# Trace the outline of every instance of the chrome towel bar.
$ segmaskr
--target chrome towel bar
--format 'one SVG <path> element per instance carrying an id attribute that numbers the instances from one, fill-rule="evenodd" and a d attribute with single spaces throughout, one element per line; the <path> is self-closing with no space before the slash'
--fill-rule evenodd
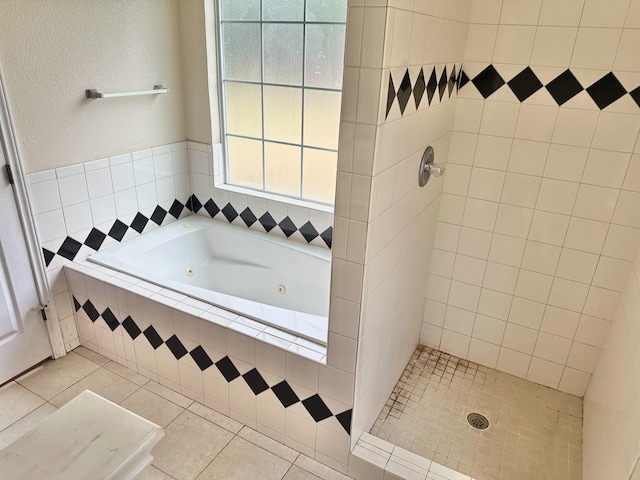
<path id="1" fill-rule="evenodd" d="M 105 93 L 99 92 L 95 89 L 88 89 L 85 91 L 87 100 L 88 99 L 111 98 L 118 97 L 161 94 L 168 93 L 169 89 L 161 85 L 154 85 L 153 90 L 148 90 L 128 92 L 123 92 Z"/>

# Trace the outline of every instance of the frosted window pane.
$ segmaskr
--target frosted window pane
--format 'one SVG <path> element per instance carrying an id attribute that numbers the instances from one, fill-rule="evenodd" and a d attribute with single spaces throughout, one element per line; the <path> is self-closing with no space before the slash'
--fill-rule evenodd
<path id="1" fill-rule="evenodd" d="M 337 150 L 340 114 L 340 106 L 341 96 L 340 92 L 305 90 L 304 119 L 304 144 L 309 145 L 333 149 Z"/>
<path id="2" fill-rule="evenodd" d="M 224 42 L 224 71 L 225 79 L 238 80 L 261 81 L 260 30 L 260 24 L 234 24 L 225 24 L 223 28 Z"/>
<path id="3" fill-rule="evenodd" d="M 300 193 L 301 148 L 293 146 L 265 142 L 265 189 L 272 192 L 299 197 Z"/>
<path id="4" fill-rule="evenodd" d="M 307 21 L 330 22 L 346 22 L 347 4 L 347 0 L 307 0 Z"/>
<path id="5" fill-rule="evenodd" d="M 329 204 L 334 204 L 337 166 L 337 153 L 305 148 L 304 153 L 303 194 L 303 198 L 314 200 Z"/>
<path id="6" fill-rule="evenodd" d="M 345 41 L 345 25 L 308 25 L 306 32 L 305 85 L 311 86 L 340 89 L 342 84 Z"/>
<path id="7" fill-rule="evenodd" d="M 252 140 L 228 136 L 228 164 L 229 182 L 236 185 L 246 186 L 261 189 L 263 188 L 262 142 L 258 140 Z"/>
<path id="8" fill-rule="evenodd" d="M 222 20 L 260 20 L 260 0 L 222 0 Z"/>
<path id="9" fill-rule="evenodd" d="M 290 87 L 282 87 L 264 86 L 264 107 L 265 111 L 264 116 L 265 127 L 264 131 L 265 139 L 277 140 L 292 143 L 301 144 L 302 118 L 302 89 Z"/>
<path id="10" fill-rule="evenodd" d="M 263 0 L 263 20 L 292 21 L 304 21 L 304 0 Z"/>
<path id="11" fill-rule="evenodd" d="M 259 85 L 226 82 L 226 101 L 227 123 L 227 133 L 249 136 L 262 137 L 262 127 L 261 86 Z"/>
<path id="12" fill-rule="evenodd" d="M 296 85 L 301 85 L 302 79 L 303 51 L 302 53 L 303 37 L 303 26 L 300 24 L 288 25 L 290 24 L 264 24 L 264 81 L 270 83 Z"/>

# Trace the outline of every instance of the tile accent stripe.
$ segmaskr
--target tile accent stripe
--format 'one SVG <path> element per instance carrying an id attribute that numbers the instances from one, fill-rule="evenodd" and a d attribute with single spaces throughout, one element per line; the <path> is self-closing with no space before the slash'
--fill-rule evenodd
<path id="1" fill-rule="evenodd" d="M 154 350 L 165 344 L 177 360 L 189 354 L 202 372 L 215 366 L 229 384 L 240 376 L 247 385 L 256 396 L 270 389 L 285 409 L 300 402 L 316 423 L 334 416 L 338 420 L 346 432 L 350 435 L 352 408 L 335 415 L 317 393 L 303 400 L 298 397 L 285 379 L 273 385 L 269 386 L 265 379 L 255 367 L 242 375 L 228 355 L 215 362 L 209 356 L 200 344 L 189 351 L 175 334 L 164 341 L 155 328 L 151 325 L 142 331 L 133 318 L 129 315 L 120 323 L 113 311 L 107 307 L 101 314 L 89 299 L 81 305 L 76 297 L 72 296 L 74 308 L 76 313 L 82 309 L 94 324 L 101 317 L 113 332 L 121 326 L 133 341 L 142 334 Z"/>
<path id="2" fill-rule="evenodd" d="M 627 93 L 640 108 L 640 86 L 628 92 L 613 72 L 608 73 L 589 86 L 583 86 L 569 68 L 545 85 L 540 80 L 529 65 L 507 82 L 491 63 L 471 80 L 463 70 L 458 81 L 458 88 L 462 88 L 468 84 L 473 85 L 484 98 L 488 98 L 506 85 L 514 94 L 521 103 L 543 88 L 547 90 L 558 106 L 561 106 L 585 90 L 598 108 L 602 110 L 627 95 Z"/>
<path id="3" fill-rule="evenodd" d="M 411 82 L 411 76 L 408 69 L 405 70 L 404 74 L 397 90 L 393 78 L 393 73 L 389 73 L 388 91 L 385 118 L 387 118 L 396 99 L 403 116 L 412 94 L 413 94 L 416 110 L 420 106 L 426 92 L 426 99 L 430 107 L 436 94 L 438 95 L 440 101 L 451 98 L 455 92 L 457 93 L 460 77 L 459 73 L 460 69 L 455 64 L 449 74 L 446 65 L 438 75 L 439 66 L 433 66 L 429 71 L 429 67 L 422 67 L 419 72 L 414 83 Z M 425 82 L 426 77 L 425 68 L 429 74 L 429 80 Z"/>
<path id="4" fill-rule="evenodd" d="M 107 237 L 108 236 L 119 242 L 121 242 L 126 233 L 131 229 L 141 235 L 150 221 L 160 227 L 168 218 L 178 219 L 185 209 L 190 210 L 188 206 L 175 199 L 169 210 L 166 210 L 159 205 L 156 206 L 151 216 L 148 217 L 139 212 L 135 216 L 129 225 L 117 219 L 113 223 L 109 231 L 105 233 L 93 227 L 83 242 L 78 241 L 70 236 L 66 237 L 56 252 L 52 251 L 43 247 L 43 255 L 47 268 L 51 263 L 57 254 L 62 257 L 73 262 L 82 246 L 86 245 L 95 251 L 99 250 Z"/>
<path id="5" fill-rule="evenodd" d="M 288 238 L 298 230 L 305 240 L 309 243 L 319 236 L 327 247 L 331 249 L 333 228 L 329 227 L 320 234 L 309 220 L 299 227 L 287 216 L 278 223 L 268 211 L 258 219 L 248 207 L 244 208 L 239 215 L 236 209 L 228 202 L 221 210 L 212 199 L 208 199 L 203 205 L 196 195 L 192 194 L 184 205 L 176 199 L 167 211 L 159 205 L 155 207 L 152 215 L 148 217 L 139 212 L 135 216 L 129 225 L 116 218 L 107 234 L 93 227 L 82 243 L 68 235 L 56 251 L 42 248 L 46 266 L 48 267 L 57 255 L 71 261 L 75 259 L 82 246 L 85 245 L 96 251 L 100 249 L 108 235 L 120 243 L 130 228 L 139 234 L 143 233 L 150 221 L 160 227 L 167 219 L 172 220 L 179 219 L 184 210 L 197 213 L 204 209 L 212 219 L 225 220 L 231 224 L 238 216 L 248 228 L 257 222 L 261 226 L 263 232 L 269 233 L 276 227 Z"/>
<path id="6" fill-rule="evenodd" d="M 258 219 L 248 206 L 240 211 L 229 202 L 221 209 L 211 197 L 203 202 L 194 193 L 189 199 L 187 206 L 192 212 L 197 213 L 204 209 L 210 218 L 233 223 L 236 219 L 240 218 L 244 225 L 251 227 L 256 224 L 262 227 L 260 230 L 266 233 L 270 233 L 277 227 L 288 238 L 298 230 L 308 243 L 310 243 L 319 236 L 327 247 L 331 249 L 332 243 L 332 239 L 333 227 L 329 227 L 320 233 L 309 220 L 298 228 L 288 215 L 278 222 L 274 218 L 272 214 L 266 212 Z"/>

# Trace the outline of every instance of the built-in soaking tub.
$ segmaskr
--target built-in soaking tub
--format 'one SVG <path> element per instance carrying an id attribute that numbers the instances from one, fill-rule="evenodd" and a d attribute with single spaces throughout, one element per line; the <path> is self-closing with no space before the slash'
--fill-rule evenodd
<path id="1" fill-rule="evenodd" d="M 327 338 L 330 277 L 330 250 L 291 241 L 236 226 L 195 216 L 186 217 L 135 238 L 93 254 L 88 260 L 212 304 L 324 345 Z"/>

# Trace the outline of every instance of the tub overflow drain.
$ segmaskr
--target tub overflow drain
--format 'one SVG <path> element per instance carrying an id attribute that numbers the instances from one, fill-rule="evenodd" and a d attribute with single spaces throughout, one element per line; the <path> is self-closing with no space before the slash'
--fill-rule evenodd
<path id="1" fill-rule="evenodd" d="M 474 428 L 482 430 L 488 428 L 489 424 L 488 419 L 484 416 L 478 413 L 470 413 L 467 417 L 468 423 Z"/>
<path id="2" fill-rule="evenodd" d="M 189 267 L 187 267 L 185 271 L 186 275 L 190 277 L 194 276 L 195 272 L 195 270 L 193 268 Z"/>
<path id="3" fill-rule="evenodd" d="M 281 284 L 277 286 L 277 292 L 280 294 L 284 295 L 286 292 L 286 287 L 283 285 Z"/>

